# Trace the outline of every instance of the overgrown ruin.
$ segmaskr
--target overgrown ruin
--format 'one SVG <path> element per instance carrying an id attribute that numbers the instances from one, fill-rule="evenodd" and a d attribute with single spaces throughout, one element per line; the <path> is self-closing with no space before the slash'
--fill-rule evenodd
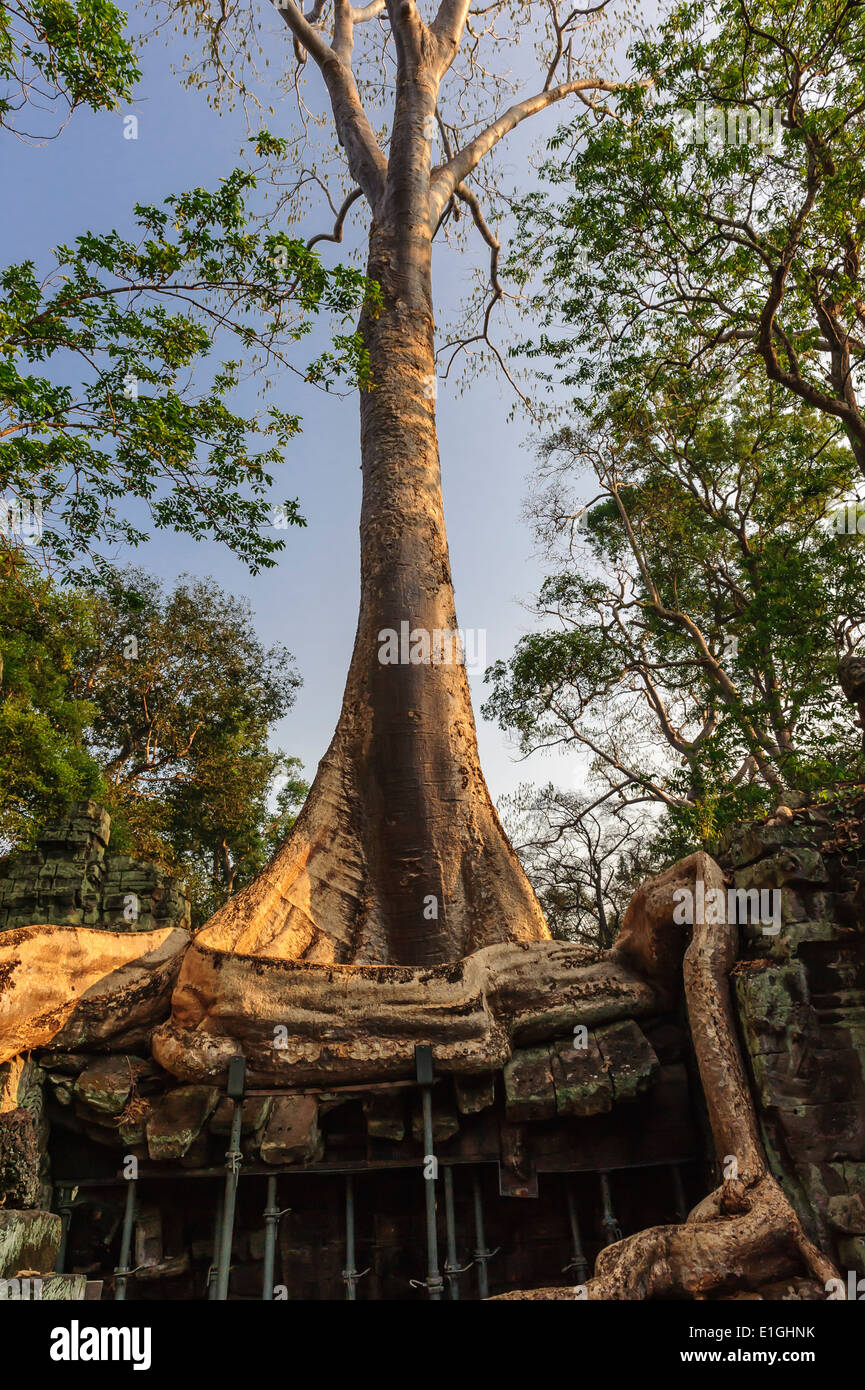
<path id="1" fill-rule="evenodd" d="M 208 945 L 208 927 L 191 937 L 181 886 L 149 866 L 110 854 L 108 817 L 87 802 L 41 835 L 36 852 L 8 861 L 0 888 L 0 1036 L 3 1046 L 0 1074 L 0 1277 L 43 1278 L 42 1297 L 296 1299 L 524 1296 L 559 1297 L 827 1297 L 827 1278 L 865 1275 L 865 797 L 861 793 L 738 828 L 718 857 L 693 856 L 638 891 L 614 948 L 605 954 L 562 942 L 500 943 L 445 967 L 323 965 Z M 676 921 L 681 893 L 712 885 L 778 893 L 779 921 L 742 923 L 731 978 L 747 1079 L 768 1164 L 803 1234 L 755 1261 L 707 1273 L 704 1288 L 658 1289 L 623 1276 L 629 1250 L 705 1221 L 712 1187 L 733 1194 L 746 1151 L 716 1152 L 699 1072 L 711 1064 L 693 1043 L 681 987 L 682 957 L 691 928 Z M 603 1286 L 615 1265 L 616 1290 Z"/>

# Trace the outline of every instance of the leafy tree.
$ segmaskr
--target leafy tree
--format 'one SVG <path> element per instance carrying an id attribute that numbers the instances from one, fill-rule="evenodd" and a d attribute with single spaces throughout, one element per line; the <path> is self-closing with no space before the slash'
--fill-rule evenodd
<path id="1" fill-rule="evenodd" d="M 126 15 L 106 0 L 43 0 L 39 3 L 13 3 L 0 8 L 0 126 L 17 134 L 42 139 L 54 137 L 60 130 L 26 131 L 21 124 L 32 108 L 59 120 L 61 130 L 75 109 L 83 105 L 95 111 L 113 109 L 120 99 L 129 99 L 140 72 L 133 47 L 126 33 Z"/>
<path id="2" fill-rule="evenodd" d="M 100 795 L 102 788 L 101 770 L 83 746 L 83 733 L 93 713 L 86 700 L 78 699 L 73 690 L 78 651 L 92 637 L 92 602 L 86 597 L 58 589 L 30 567 L 13 582 L 7 565 L 0 564 L 0 835 L 0 845 L 29 844 L 36 829 L 71 801 Z"/>
<path id="3" fill-rule="evenodd" d="M 182 874 L 192 894 L 197 920 L 202 920 L 262 866 L 291 826 L 307 790 L 298 760 L 268 746 L 273 725 L 290 709 L 300 682 L 289 654 L 281 645 L 266 649 L 255 634 L 248 605 L 226 594 L 211 580 L 181 580 L 171 592 L 140 569 L 120 573 L 111 587 L 72 588 L 55 585 L 31 564 L 12 573 L 8 564 L 0 573 L 0 844 L 27 847 L 46 820 L 62 813 L 70 801 L 91 797 L 105 802 L 112 814 L 112 848 L 150 858 Z"/>
<path id="4" fill-rule="evenodd" d="M 230 337 L 265 370 L 289 367 L 288 349 L 310 331 L 320 311 L 344 318 L 365 300 L 372 308 L 376 293 L 356 270 L 323 268 L 315 253 L 283 233 L 252 231 L 244 199 L 255 186 L 255 175 L 235 170 L 214 194 L 201 189 L 166 199 L 162 207 L 137 205 L 138 238 L 88 234 L 57 250 L 56 264 L 46 278 L 30 261 L 0 272 L 0 486 L 5 492 L 5 516 L 0 517 L 8 548 L 20 548 L 39 539 L 45 566 L 64 577 L 81 580 L 94 570 L 110 579 L 106 550 L 121 544 L 135 546 L 148 537 L 148 524 L 194 537 L 219 538 L 254 571 L 271 564 L 284 543 L 279 530 L 303 522 L 294 500 L 272 510 L 268 499 L 285 444 L 299 428 L 299 416 L 273 404 L 257 419 L 237 412 L 230 403 L 242 369 L 239 361 L 227 361 L 202 380 L 214 338 Z M 365 353 L 356 334 L 344 333 L 300 375 L 328 385 L 340 376 L 364 377 Z M 35 503 L 42 509 L 38 525 L 33 521 Z"/>
<path id="5" fill-rule="evenodd" d="M 865 350 L 865 31 L 860 0 L 687 0 L 666 19 L 656 40 L 634 44 L 635 82 L 616 96 L 618 120 L 579 119 L 560 131 L 545 172 L 553 191 L 534 194 L 523 203 L 523 230 L 511 268 L 524 283 L 542 262 L 545 288 L 533 301 L 550 332 L 529 350 L 562 358 L 562 376 L 592 392 L 662 379 L 666 371 L 700 374 L 722 363 L 734 370 L 756 362 L 767 379 L 844 426 L 861 473 L 865 473 L 865 426 L 859 401 Z M 566 319 L 567 338 L 553 328 Z"/>
<path id="6" fill-rule="evenodd" d="M 255 633 L 248 603 L 229 596 L 213 580 L 183 579 L 168 593 L 155 578 L 137 570 L 125 572 L 116 594 L 96 593 L 92 643 L 79 654 L 74 689 L 93 711 L 84 741 L 105 776 L 107 803 L 115 820 L 114 844 L 130 843 L 137 852 L 188 871 L 202 915 L 220 902 L 267 861 L 275 834 L 287 824 L 305 791 L 295 760 L 267 747 L 271 727 L 291 709 L 300 682 L 290 655 L 280 644 L 266 650 Z"/>
<path id="7" fill-rule="evenodd" d="M 859 646 L 865 633 L 865 546 L 859 532 L 839 533 L 832 523 L 830 500 L 844 492 L 856 467 L 850 451 L 824 416 L 796 410 L 749 383 L 727 401 L 718 401 L 716 380 L 705 379 L 674 395 L 635 404 L 624 391 L 547 442 L 533 509 L 537 531 L 558 563 L 538 597 L 537 614 L 555 626 L 522 638 L 512 659 L 491 668 L 495 688 L 485 711 L 518 734 L 525 749 L 566 744 L 583 750 L 608 806 L 654 804 L 664 807 L 681 833 L 673 848 L 714 841 L 724 823 L 770 804 L 785 787 L 817 787 L 856 772 L 860 743 L 835 681 L 838 659 Z M 586 505 L 574 498 L 585 486 L 586 466 L 596 495 Z"/>

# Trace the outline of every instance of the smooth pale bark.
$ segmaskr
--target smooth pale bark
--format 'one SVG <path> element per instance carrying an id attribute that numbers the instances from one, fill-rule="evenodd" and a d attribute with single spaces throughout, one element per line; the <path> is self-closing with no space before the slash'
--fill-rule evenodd
<path id="1" fill-rule="evenodd" d="M 434 965 L 451 962 L 496 942 L 550 939 L 539 905 L 495 812 L 480 767 L 466 671 L 460 663 L 386 664 L 380 660 L 382 631 L 454 632 L 457 623 L 443 510 L 436 428 L 430 233 L 427 223 L 428 179 L 420 156 L 392 151 L 387 217 L 371 231 L 369 273 L 382 287 L 384 311 L 361 322 L 375 384 L 361 398 L 362 511 L 360 616 L 338 727 L 291 838 L 259 877 L 211 919 L 199 937 L 205 946 L 314 962 Z"/>

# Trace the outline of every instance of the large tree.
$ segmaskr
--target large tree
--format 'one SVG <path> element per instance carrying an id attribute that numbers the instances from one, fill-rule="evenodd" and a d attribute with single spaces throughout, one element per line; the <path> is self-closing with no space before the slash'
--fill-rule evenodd
<path id="1" fill-rule="evenodd" d="M 367 295 L 377 298 L 359 273 L 343 266 L 326 271 L 315 252 L 282 231 L 250 227 L 247 200 L 257 181 L 254 172 L 234 170 L 214 193 L 198 188 L 153 205 L 137 205 L 133 235 L 87 233 L 56 249 L 53 264 L 40 269 L 30 260 L 0 272 L 0 547 L 39 559 L 50 573 L 80 581 L 95 569 L 110 581 L 112 549 L 140 544 L 154 527 L 222 541 L 254 571 L 274 563 L 288 525 L 304 523 L 295 500 L 275 501 L 273 490 L 287 443 L 300 429 L 299 413 L 271 396 L 257 414 L 236 409 L 235 388 L 254 357 L 261 373 L 292 371 L 327 386 L 345 373 L 353 381 L 365 375 L 365 354 L 354 331 L 337 332 L 330 348 L 299 368 L 291 352 L 323 313 L 344 320 Z M 213 366 L 210 358 L 219 349 L 232 355 Z M 272 148 L 273 142 L 261 135 L 256 148 Z"/>
<path id="2" fill-rule="evenodd" d="M 442 502 L 435 408 L 436 353 L 431 264 L 433 238 L 464 207 L 490 249 L 492 304 L 502 295 L 497 274 L 498 243 L 477 196 L 489 157 L 507 135 L 528 118 L 570 97 L 590 104 L 617 84 L 594 71 L 585 46 L 587 16 L 600 10 L 496 2 L 471 16 L 469 0 L 444 0 L 426 17 L 415 0 L 376 0 L 358 9 L 346 0 L 318 1 L 307 15 L 290 0 L 277 6 L 286 28 L 281 61 L 293 83 L 317 68 L 329 100 L 346 182 L 333 236 L 339 238 L 348 207 L 365 204 L 369 242 L 366 274 L 381 287 L 381 312 L 364 312 L 359 324 L 373 382 L 360 401 L 363 495 L 361 517 L 361 603 L 356 639 L 338 725 L 293 835 L 263 875 L 213 922 L 213 932 L 230 945 L 243 931 L 246 950 L 279 934 L 282 953 L 311 960 L 429 964 L 452 960 L 499 939 L 541 940 L 547 933 L 541 910 L 499 822 L 481 772 L 465 668 L 458 660 L 426 660 L 423 646 L 457 626 Z M 244 77 L 228 55 L 241 49 L 254 16 L 245 5 L 195 6 L 174 6 L 206 31 L 217 76 L 237 89 Z M 537 44 L 541 60 L 538 78 L 514 101 L 514 77 L 492 77 L 502 54 L 523 37 Z M 414 660 L 385 661 L 387 636 L 405 625 L 416 638 Z M 307 192 L 312 179 L 304 164 L 295 187 Z M 326 161 L 319 160 L 314 178 L 325 183 Z"/>
<path id="3" fill-rule="evenodd" d="M 300 683 L 291 655 L 280 643 L 267 649 L 255 632 L 248 603 L 230 596 L 212 580 L 183 578 L 169 591 L 144 571 L 130 570 L 119 575 L 115 593 L 96 592 L 90 610 L 90 638 L 77 650 L 72 691 L 90 713 L 83 742 L 103 773 L 105 801 L 114 819 L 114 844 L 175 867 L 188 876 L 199 921 L 262 866 L 305 789 L 295 760 L 268 746 L 273 727 L 291 708 Z"/>
<path id="4" fill-rule="evenodd" d="M 93 605 L 88 596 L 59 590 L 30 565 L 13 577 L 7 560 L 0 554 L 0 818 L 0 853 L 14 844 L 29 843 L 37 828 L 69 802 L 99 794 L 102 788 L 100 769 L 84 748 L 83 735 L 93 709 L 73 690 L 79 649 L 93 638 Z"/>
<path id="5" fill-rule="evenodd" d="M 523 231 L 511 269 L 526 280 L 542 265 L 544 284 L 533 303 L 549 330 L 540 347 L 566 362 L 565 375 L 591 393 L 627 372 L 634 387 L 668 367 L 699 376 L 723 363 L 738 371 L 755 366 L 783 392 L 839 422 L 865 475 L 865 423 L 861 399 L 865 344 L 865 35 L 860 0 L 685 0 L 666 17 L 656 37 L 633 45 L 636 80 L 617 98 L 617 121 L 577 120 L 561 128 L 545 170 L 550 187 L 532 191 L 523 201 Z M 570 325 L 566 338 L 559 333 L 563 312 Z"/>
<path id="6" fill-rule="evenodd" d="M 860 650 L 865 632 L 865 552 L 858 529 L 846 530 L 847 509 L 832 510 L 855 476 L 855 462 L 835 423 L 766 390 L 755 372 L 726 396 L 717 375 L 685 380 L 637 400 L 626 386 L 551 438 L 545 448 L 532 505 L 536 529 L 555 565 L 535 604 L 544 628 L 521 639 L 512 660 L 493 667 L 494 690 L 486 711 L 520 736 L 524 752 L 542 746 L 580 751 L 594 775 L 598 798 L 611 807 L 654 803 L 667 811 L 678 853 L 695 844 L 710 848 L 727 823 L 771 807 L 785 787 L 815 790 L 859 771 L 860 741 L 835 681 L 838 662 Z"/>

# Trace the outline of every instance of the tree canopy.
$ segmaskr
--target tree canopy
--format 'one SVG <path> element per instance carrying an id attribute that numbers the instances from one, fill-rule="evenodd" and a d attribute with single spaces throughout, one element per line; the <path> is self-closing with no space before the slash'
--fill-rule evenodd
<path id="1" fill-rule="evenodd" d="M 0 481 L 7 512 L 1 519 L 8 546 L 36 548 L 49 570 L 67 578 L 84 578 L 94 568 L 110 579 L 112 553 L 118 545 L 138 546 L 151 527 L 220 540 L 254 571 L 273 564 L 287 526 L 304 524 L 296 499 L 273 505 L 271 494 L 285 446 L 300 427 L 299 415 L 271 403 L 255 418 L 232 407 L 232 394 L 255 353 L 260 371 L 289 368 L 326 387 L 344 374 L 354 381 L 365 374 L 365 356 L 354 329 L 337 333 L 332 346 L 301 370 L 288 359 L 291 346 L 309 333 L 319 312 L 345 320 L 366 299 L 374 305 L 376 291 L 352 268 L 324 269 L 314 251 L 282 232 L 254 231 L 248 224 L 244 198 L 255 185 L 255 174 L 235 170 L 213 194 L 201 189 L 167 198 L 162 206 L 136 206 L 137 237 L 87 233 L 56 252 L 56 263 L 46 277 L 29 261 L 0 271 Z M 242 355 L 207 371 L 215 337 L 232 342 Z"/>
<path id="2" fill-rule="evenodd" d="M 183 875 L 192 894 L 196 920 L 201 920 L 261 867 L 292 822 L 306 791 L 298 760 L 269 745 L 276 724 L 291 709 L 300 681 L 289 653 L 280 644 L 267 649 L 256 635 L 249 607 L 206 579 L 182 579 L 169 591 L 143 570 L 121 571 L 113 588 L 58 586 L 30 565 L 0 578 L 0 732 L 4 753 L 0 770 L 0 843 L 29 845 L 45 821 L 62 813 L 68 802 L 83 798 L 102 800 L 112 815 L 112 848 L 149 858 Z"/>

